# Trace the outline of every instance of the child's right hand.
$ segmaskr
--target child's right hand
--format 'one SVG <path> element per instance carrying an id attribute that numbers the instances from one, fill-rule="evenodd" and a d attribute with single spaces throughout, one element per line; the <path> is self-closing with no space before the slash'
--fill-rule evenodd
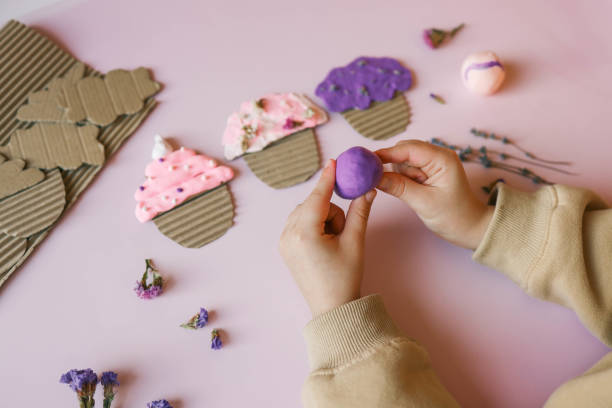
<path id="1" fill-rule="evenodd" d="M 486 205 L 478 200 L 471 190 L 463 167 L 456 153 L 449 149 L 416 140 L 399 141 L 394 147 L 379 150 L 375 153 L 380 157 L 383 163 L 395 163 L 397 172 L 385 172 L 377 188 L 399 198 L 411 207 L 430 230 L 452 243 L 471 249 L 476 249 L 483 237 L 494 211 L 494 207 Z"/>

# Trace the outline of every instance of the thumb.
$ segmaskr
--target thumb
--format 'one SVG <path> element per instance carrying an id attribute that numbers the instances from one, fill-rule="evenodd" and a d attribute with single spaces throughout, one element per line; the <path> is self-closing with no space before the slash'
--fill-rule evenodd
<path id="1" fill-rule="evenodd" d="M 418 183 L 406 176 L 405 175 L 393 172 L 385 172 L 378 185 L 377 188 L 386 193 L 396 197 L 403 201 L 408 205 L 413 206 L 414 202 L 423 195 L 424 191 L 428 187 Z"/>
<path id="2" fill-rule="evenodd" d="M 365 235 L 368 220 L 372 204 L 376 195 L 376 190 L 371 190 L 364 195 L 352 201 L 347 212 L 344 230 L 343 229 L 342 237 L 348 237 L 348 239 L 354 242 L 363 242 Z"/>

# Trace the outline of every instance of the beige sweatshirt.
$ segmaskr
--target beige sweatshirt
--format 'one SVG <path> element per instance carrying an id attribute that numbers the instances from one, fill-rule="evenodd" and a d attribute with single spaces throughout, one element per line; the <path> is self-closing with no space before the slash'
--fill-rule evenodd
<path id="1" fill-rule="evenodd" d="M 474 260 L 505 273 L 532 296 L 558 303 L 574 310 L 588 329 L 608 346 L 612 346 L 612 211 L 597 195 L 585 190 L 559 185 L 542 188 L 533 194 L 517 191 L 501 184 L 497 192 L 495 212 L 484 238 L 474 254 Z M 426 350 L 415 341 L 402 335 L 386 312 L 380 295 L 371 295 L 341 306 L 312 320 L 304 331 L 312 371 L 304 384 L 302 397 L 305 408 L 416 407 L 458 407 L 457 403 L 441 384 L 433 371 Z M 583 375 L 565 383 L 550 396 L 545 408 L 576 407 L 612 407 L 612 353 L 609 353 Z"/>

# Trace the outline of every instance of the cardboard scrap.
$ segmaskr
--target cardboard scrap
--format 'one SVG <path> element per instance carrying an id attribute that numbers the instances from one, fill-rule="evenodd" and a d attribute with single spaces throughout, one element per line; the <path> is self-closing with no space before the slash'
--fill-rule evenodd
<path id="1" fill-rule="evenodd" d="M 66 204 L 64 184 L 59 170 L 55 169 L 48 174 L 45 180 L 30 188 L 0 201 L 0 232 L 13 236 L 26 238 L 50 226 L 59 218 Z"/>
<path id="2" fill-rule="evenodd" d="M 214 189 L 206 192 L 192 198 L 180 205 L 155 217 L 153 221 L 158 228 L 160 232 L 179 244 L 188 248 L 199 248 L 217 239 L 226 233 L 233 223 L 234 209 L 231 194 L 226 183 Z"/>
<path id="3" fill-rule="evenodd" d="M 104 161 L 104 146 L 97 139 L 99 129 L 92 125 L 80 126 L 62 123 L 37 123 L 30 128 L 17 130 L 12 136 L 8 144 L 0 147 L 0 153 L 10 158 L 18 158 L 26 160 L 31 167 L 37 167 L 43 169 L 51 169 L 59 166 L 64 169 L 75 169 L 84 163 L 94 165 L 102 165 Z"/>
<path id="4" fill-rule="evenodd" d="M 0 155 L 0 200 L 27 188 L 30 187 L 44 179 L 45 176 L 43 172 L 35 168 L 29 168 L 24 170 L 25 162 L 19 159 L 6 161 L 4 157 Z"/>
<path id="5" fill-rule="evenodd" d="M 0 233 L 0 276 L 5 273 L 18 262 L 25 252 L 27 247 L 27 240 L 24 238 L 15 237 Z"/>
<path id="6" fill-rule="evenodd" d="M 259 179 L 270 186 L 277 189 L 289 187 L 305 181 L 311 177 L 320 167 L 320 158 L 314 128 L 309 128 L 286 137 L 258 152 L 246 154 L 244 158 L 248 166 Z"/>
<path id="7" fill-rule="evenodd" d="M 352 127 L 359 133 L 368 138 L 376 140 L 384 140 L 401 133 L 405 131 L 410 122 L 410 108 L 402 92 L 396 92 L 396 94 L 391 100 L 383 102 L 373 102 L 367 110 L 353 109 L 342 112 L 342 114 Z"/>
<path id="8" fill-rule="evenodd" d="M 0 69 L 0 146 L 8 143 L 17 130 L 30 128 L 33 123 L 17 120 L 17 112 L 32 93 L 41 91 L 57 78 L 70 78 L 69 72 L 76 77 L 79 70 L 76 59 L 59 47 L 45 36 L 17 21 L 12 20 L 0 29 Z M 47 228 L 32 235 L 27 239 L 0 233 L 0 287 L 21 266 L 48 235 L 51 229 Z M 153 97 L 145 99 L 143 108 L 134 114 L 122 115 L 109 125 L 99 128 L 98 140 L 104 147 L 106 158 L 114 154 L 140 125 L 158 104 Z M 71 207 L 93 181 L 103 167 L 84 164 L 73 170 L 59 170 L 65 186 L 66 209 Z M 85 66 L 83 77 L 103 78 L 102 74 Z M 29 102 L 45 100 L 46 96 L 41 93 L 40 96 L 29 97 Z M 143 75 L 142 70 L 135 70 L 134 75 Z M 64 104 L 59 108 L 65 113 Z M 12 242 L 12 246 L 8 246 L 7 241 Z M 14 247 L 19 242 L 18 251 Z M 16 263 L 12 257 L 15 253 Z"/>
<path id="9" fill-rule="evenodd" d="M 85 65 L 78 61 L 66 75 L 51 82 L 47 88 L 30 95 L 27 105 L 22 106 L 17 113 L 17 119 L 24 121 L 42 121 L 76 123 L 82 122 L 86 120 L 93 124 L 101 126 L 109 125 L 119 116 L 125 114 L 133 114 L 141 110 L 144 105 L 144 100 L 158 92 L 160 88 L 160 84 L 152 80 L 147 69 L 141 67 L 132 71 L 119 69 L 110 71 L 103 77 L 94 76 L 84 77 Z"/>

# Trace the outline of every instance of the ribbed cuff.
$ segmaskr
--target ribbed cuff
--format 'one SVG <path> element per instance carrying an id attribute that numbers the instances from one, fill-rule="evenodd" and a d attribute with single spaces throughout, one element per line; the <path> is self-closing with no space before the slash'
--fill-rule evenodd
<path id="1" fill-rule="evenodd" d="M 553 187 L 544 187 L 534 193 L 528 193 L 515 190 L 501 183 L 498 187 L 496 206 L 493 217 L 483 238 L 473 255 L 473 259 L 480 263 L 503 272 L 522 287 L 527 290 L 530 271 L 541 256 L 546 243 L 552 211 L 557 204 L 557 198 Z"/>
<path id="2" fill-rule="evenodd" d="M 306 341 L 311 369 L 333 368 L 348 363 L 365 352 L 400 335 L 398 330 L 385 309 L 381 295 L 371 295 L 338 307 L 313 319 L 305 328 L 303 333 Z"/>

